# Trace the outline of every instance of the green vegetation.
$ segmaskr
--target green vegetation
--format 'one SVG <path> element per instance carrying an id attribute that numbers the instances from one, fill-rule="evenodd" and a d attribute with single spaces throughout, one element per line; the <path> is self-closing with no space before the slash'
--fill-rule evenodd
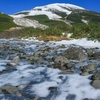
<path id="1" fill-rule="evenodd" d="M 13 18 L 5 14 L 0 13 L 0 32 L 4 32 L 3 31 L 8 29 L 12 27 L 16 27 L 18 25 L 14 24 L 13 19 Z"/>
<path id="2" fill-rule="evenodd" d="M 88 11 L 79 11 L 81 12 L 75 11 L 77 12 L 73 11 L 72 14 L 71 14 L 66 18 L 69 20 L 73 22 L 74 24 L 79 23 L 83 23 L 82 20 L 82 19 L 87 20 L 90 22 L 96 23 L 100 23 L 100 14 L 94 12 Z"/>
<path id="3" fill-rule="evenodd" d="M 42 38 L 44 40 L 48 39 L 48 37 L 51 37 L 57 40 L 58 40 L 58 38 L 58 37 L 62 39 L 67 39 L 63 37 L 67 37 L 65 36 L 62 37 L 62 34 L 63 32 L 67 34 L 68 33 L 73 33 L 72 38 L 82 38 L 87 37 L 89 39 L 95 40 L 99 40 L 100 42 L 100 14 L 89 11 L 73 11 L 73 13 L 67 16 L 67 20 L 68 20 L 72 21 L 72 25 L 74 26 L 71 27 L 67 25 L 67 24 L 62 21 L 54 20 L 49 20 L 49 18 L 45 15 L 28 16 L 24 18 L 28 18 L 33 20 L 37 20 L 40 23 L 48 26 L 50 27 L 44 30 L 36 28 L 36 29 L 32 27 L 30 27 L 24 28 L 20 31 L 19 36 L 24 37 L 29 37 L 34 36 L 40 38 Z M 0 13 L 0 32 L 1 32 L 8 29 L 12 27 L 16 27 L 17 25 L 13 23 L 13 18 L 10 17 L 10 16 Z M 55 12 L 60 14 L 61 14 L 63 18 L 67 15 L 66 14 L 59 12 Z M 83 19 L 88 21 L 88 24 L 83 23 L 82 20 Z M 57 38 L 55 38 L 56 36 Z"/>
<path id="4" fill-rule="evenodd" d="M 62 17 L 63 20 L 67 15 L 65 12 L 62 12 L 58 10 L 55 10 L 51 12 L 53 12 L 53 13 L 58 15 Z"/>
<path id="5" fill-rule="evenodd" d="M 99 40 L 100 42 L 100 24 L 96 23 L 93 23 L 85 24 L 80 23 L 75 25 L 72 27 L 72 32 L 74 33 L 72 37 L 75 38 L 80 38 L 87 37 L 89 39 L 95 40 Z"/>
<path id="6" fill-rule="evenodd" d="M 61 21 L 51 20 L 50 21 L 46 15 L 44 15 L 28 16 L 27 18 L 33 19 L 38 21 L 42 24 L 44 24 L 48 26 L 49 26 L 49 28 L 45 30 L 31 28 L 27 28 L 22 31 L 24 32 L 22 32 L 24 36 L 27 36 L 27 34 L 30 36 L 34 36 L 38 37 L 39 36 L 43 36 L 43 37 L 47 35 L 48 36 L 54 35 L 55 36 L 59 36 L 63 35 L 61 34 L 62 32 L 69 33 L 69 32 L 73 33 L 72 38 L 79 38 L 88 37 L 88 39 L 97 40 L 99 40 L 100 42 L 100 23 L 99 25 L 100 16 L 99 14 L 88 11 L 80 11 L 80 14 L 78 10 L 77 12 L 79 13 L 75 13 L 75 10 L 74 13 L 73 13 L 68 16 L 67 15 L 67 19 L 73 22 L 72 25 L 73 23 L 73 27 L 69 27 L 68 25 Z M 90 23 L 86 24 L 81 21 L 82 19 L 89 20 L 89 22 Z"/>
<path id="7" fill-rule="evenodd" d="M 42 24 L 47 20 L 49 20 L 48 16 L 44 15 L 37 15 L 33 16 L 27 16 L 24 18 L 30 18 L 28 19 L 36 20 L 40 23 Z"/>
<path id="8" fill-rule="evenodd" d="M 69 20 L 75 23 L 83 23 L 82 20 L 82 16 L 79 14 L 71 14 L 66 18 Z"/>
<path id="9" fill-rule="evenodd" d="M 55 35 L 61 35 L 63 31 L 64 32 L 70 32 L 70 26 L 69 26 L 65 23 L 61 21 L 53 20 L 49 20 L 49 18 L 45 15 L 38 15 L 34 16 L 28 16 L 24 18 L 34 19 L 32 20 L 37 20 L 39 23 L 49 26 L 49 28 L 43 31 L 42 30 L 42 34 Z M 37 30 L 36 28 L 34 31 Z M 39 33 L 40 33 L 40 32 L 39 31 Z M 38 34 L 38 33 L 37 32 L 37 34 Z"/>
<path id="10" fill-rule="evenodd" d="M 69 31 L 70 29 L 71 28 L 67 25 L 65 25 L 67 24 L 61 21 L 53 20 L 49 20 L 49 18 L 45 15 L 36 15 L 34 16 L 28 16 L 24 18 L 28 18 L 31 19 L 36 20 L 40 23 L 48 26 L 51 28 L 57 28 L 59 30 L 65 31 Z"/>

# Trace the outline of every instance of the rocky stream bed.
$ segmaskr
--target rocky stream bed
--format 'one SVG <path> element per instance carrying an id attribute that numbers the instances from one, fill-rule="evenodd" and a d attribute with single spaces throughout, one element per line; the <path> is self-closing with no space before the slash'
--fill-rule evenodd
<path id="1" fill-rule="evenodd" d="M 0 39 L 0 100 L 100 100 L 100 48 L 97 47 L 93 48 L 88 48 L 73 44 L 70 45 L 66 44 L 59 44 L 52 42 L 29 41 L 21 40 L 12 40 Z"/>

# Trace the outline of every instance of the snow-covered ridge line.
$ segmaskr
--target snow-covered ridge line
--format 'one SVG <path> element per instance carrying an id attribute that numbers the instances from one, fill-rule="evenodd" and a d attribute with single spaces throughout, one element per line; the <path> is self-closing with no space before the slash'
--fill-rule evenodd
<path id="1" fill-rule="evenodd" d="M 53 3 L 55 4 L 50 4 L 43 6 L 38 6 L 30 10 L 22 11 L 17 13 L 17 15 L 11 15 L 12 17 L 16 17 L 21 18 L 27 16 L 42 15 L 44 14 L 48 16 L 49 19 L 53 19 L 62 18 L 62 16 L 60 16 L 53 12 L 54 11 L 58 11 L 66 13 L 67 15 L 71 14 L 72 11 L 76 9 L 84 10 L 86 9 L 72 4 L 58 3 Z M 29 14 L 24 14 L 26 12 Z"/>
<path id="2" fill-rule="evenodd" d="M 85 10 L 85 8 L 71 4 L 61 3 L 53 3 L 55 4 L 50 4 L 43 6 L 38 6 L 32 9 L 32 10 L 35 9 L 39 8 L 43 9 L 48 8 L 53 8 L 53 6 L 56 10 L 57 8 L 55 7 L 59 7 L 62 6 L 67 8 L 80 9 Z"/>

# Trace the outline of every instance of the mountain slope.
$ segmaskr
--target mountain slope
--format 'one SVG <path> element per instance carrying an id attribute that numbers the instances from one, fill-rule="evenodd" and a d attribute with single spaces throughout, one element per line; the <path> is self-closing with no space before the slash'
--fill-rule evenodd
<path id="1" fill-rule="evenodd" d="M 56 4 L 51 4 L 43 6 L 36 7 L 30 10 L 26 10 L 26 11 L 19 12 L 13 15 L 10 15 L 14 18 L 21 18 L 26 17 L 24 18 L 29 18 L 29 19 L 33 17 L 31 16 L 42 16 L 42 20 L 43 18 L 42 14 L 43 15 L 46 15 L 43 17 L 47 16 L 48 18 L 48 19 L 53 20 L 58 20 L 63 21 L 69 25 L 71 26 L 74 22 L 75 24 L 78 23 L 83 23 L 88 24 L 90 22 L 95 22 L 100 23 L 100 14 L 98 13 L 87 10 L 86 9 L 75 5 L 70 4 L 58 3 L 54 3 Z M 38 21 L 40 21 L 40 19 L 35 19 Z M 47 18 L 45 19 L 44 17 L 44 20 L 48 20 L 47 19 Z M 42 24 L 44 24 L 43 22 Z M 33 18 L 34 20 L 34 17 Z"/>
<path id="2" fill-rule="evenodd" d="M 63 18 L 62 17 L 62 15 L 62 14 L 66 14 L 64 15 L 69 15 L 72 11 L 76 9 L 85 10 L 84 8 L 70 4 L 58 3 L 54 3 L 56 4 L 48 4 L 50 5 L 36 7 L 30 10 L 24 11 L 17 13 L 14 15 L 12 16 L 15 17 L 21 17 L 30 16 L 39 15 L 43 15 L 43 14 L 47 15 L 49 19 Z M 61 15 L 60 13 L 61 13 L 62 13 Z"/>
<path id="3" fill-rule="evenodd" d="M 66 35 L 70 33 L 73 34 L 71 37 L 74 38 L 80 38 L 87 37 L 87 38 L 100 40 L 100 14 L 92 11 L 90 11 L 86 9 L 75 5 L 70 4 L 58 3 L 54 3 L 56 4 L 51 4 L 43 6 L 36 7 L 30 10 L 22 11 L 10 16 L 13 17 L 14 21 L 17 25 L 22 25 L 20 26 L 29 27 L 25 29 L 25 28 L 23 29 L 21 35 L 24 36 L 35 36 L 42 37 L 49 36 L 49 37 L 53 35 L 54 36 L 61 36 L 63 32 L 64 36 L 63 37 L 69 36 L 68 35 Z M 42 29 L 44 30 L 41 30 Z"/>
<path id="4" fill-rule="evenodd" d="M 3 32 L 1 31 L 7 30 L 12 27 L 16 27 L 17 25 L 13 22 L 13 18 L 5 14 L 1 13 L 0 14 L 0 32 Z"/>

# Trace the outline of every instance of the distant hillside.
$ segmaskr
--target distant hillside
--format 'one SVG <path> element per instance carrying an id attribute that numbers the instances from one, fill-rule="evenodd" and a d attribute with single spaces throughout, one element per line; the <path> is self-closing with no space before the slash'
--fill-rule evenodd
<path id="1" fill-rule="evenodd" d="M 9 28 L 19 26 L 17 25 L 13 22 L 13 18 L 5 14 L 1 13 L 0 14 L 0 32 L 2 32 L 9 29 Z"/>

